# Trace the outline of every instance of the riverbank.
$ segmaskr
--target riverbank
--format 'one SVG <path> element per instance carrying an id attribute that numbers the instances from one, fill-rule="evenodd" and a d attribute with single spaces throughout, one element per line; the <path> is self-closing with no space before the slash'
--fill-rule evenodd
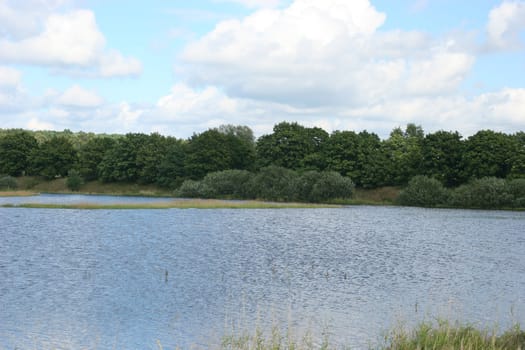
<path id="1" fill-rule="evenodd" d="M 12 190 L 4 192 L 0 191 L 0 196 L 27 196 L 36 195 L 40 193 L 61 194 L 73 194 L 102 195 L 125 196 L 158 197 L 174 198 L 174 194 L 172 190 L 167 189 L 152 185 L 145 185 L 133 183 L 104 183 L 97 181 L 93 181 L 87 182 L 80 187 L 78 191 L 71 191 L 66 184 L 66 179 L 63 178 L 51 180 L 47 180 L 37 177 L 21 177 L 16 179 L 19 190 Z M 331 201 L 329 204 L 338 205 L 393 205 L 395 202 L 400 192 L 400 188 L 394 187 L 383 187 L 375 189 L 366 189 L 356 188 L 351 199 Z M 304 206 L 308 204 L 300 204 Z"/>

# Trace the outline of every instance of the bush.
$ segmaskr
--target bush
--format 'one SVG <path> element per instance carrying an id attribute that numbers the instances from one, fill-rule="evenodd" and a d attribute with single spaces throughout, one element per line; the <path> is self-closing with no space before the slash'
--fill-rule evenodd
<path id="1" fill-rule="evenodd" d="M 485 177 L 483 178 L 474 180 L 468 184 L 459 187 L 453 191 L 450 203 L 456 207 L 474 208 L 489 209 L 497 209 L 513 206 L 513 197 L 508 191 L 507 184 L 505 180 L 493 177 Z"/>
<path id="2" fill-rule="evenodd" d="M 213 172 L 206 175 L 202 182 L 209 190 L 209 195 L 216 197 L 216 196 L 234 198 L 245 199 L 249 197 L 247 186 L 253 175 L 249 171 L 243 170 L 225 170 L 223 171 Z"/>
<path id="3" fill-rule="evenodd" d="M 209 198 L 213 197 L 212 192 L 209 187 L 204 184 L 203 181 L 187 180 L 182 183 L 182 184 L 177 191 L 174 192 L 177 197 L 192 198 Z"/>
<path id="4" fill-rule="evenodd" d="M 525 179 L 516 179 L 512 180 L 508 180 L 506 184 L 506 190 L 508 194 L 512 197 L 513 206 L 519 208 L 525 208 Z"/>
<path id="5" fill-rule="evenodd" d="M 321 172 L 313 170 L 312 171 L 308 171 L 300 175 L 296 182 L 297 198 L 301 201 L 310 202 L 314 200 L 311 197 L 312 191 L 315 185 L 321 176 Z"/>
<path id="6" fill-rule="evenodd" d="M 285 168 L 272 165 L 261 169 L 259 173 L 248 182 L 248 195 L 253 198 L 257 198 L 265 200 L 280 201 L 293 201 L 298 199 L 297 192 L 298 175 L 295 171 Z"/>
<path id="7" fill-rule="evenodd" d="M 18 187 L 16 179 L 14 177 L 7 175 L 0 175 L 0 190 L 12 190 L 17 188 Z"/>
<path id="8" fill-rule="evenodd" d="M 68 176 L 66 181 L 66 185 L 70 190 L 74 191 L 78 191 L 83 184 L 84 184 L 84 181 L 80 174 L 80 172 L 76 170 L 71 170 L 68 172 Z"/>
<path id="9" fill-rule="evenodd" d="M 351 179 L 343 176 L 337 172 L 331 171 L 326 172 L 322 172 L 320 177 L 314 185 L 309 196 L 309 200 L 313 202 L 324 202 L 339 198 L 351 198 L 355 187 Z"/>
<path id="10" fill-rule="evenodd" d="M 399 204 L 409 206 L 433 207 L 446 205 L 448 198 L 448 191 L 437 179 L 419 175 L 412 178 L 405 189 L 403 189 L 399 195 L 398 200 Z"/>

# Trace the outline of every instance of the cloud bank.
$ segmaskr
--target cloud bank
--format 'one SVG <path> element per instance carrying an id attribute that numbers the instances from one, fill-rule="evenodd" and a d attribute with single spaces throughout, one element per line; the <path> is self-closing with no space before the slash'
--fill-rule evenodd
<path id="1" fill-rule="evenodd" d="M 212 30 L 186 45 L 175 63 L 176 76 L 181 80 L 156 101 L 148 104 L 138 104 L 128 101 L 109 103 L 95 91 L 75 85 L 37 104 L 41 111 L 37 118 L 31 110 L 20 111 L 20 117 L 28 127 L 46 125 L 57 129 L 90 130 L 105 132 L 156 131 L 181 137 L 226 123 L 248 125 L 259 135 L 270 132 L 273 125 L 283 120 L 296 121 L 309 126 L 320 126 L 329 131 L 339 129 L 370 130 L 384 137 L 395 127 L 413 122 L 422 125 L 426 131 L 457 130 L 466 136 L 487 128 L 508 132 L 524 129 L 525 121 L 525 88 L 508 88 L 473 94 L 465 91 L 465 84 L 481 56 L 524 51 L 525 1 L 505 1 L 488 12 L 485 27 L 479 28 L 482 38 L 457 30 L 443 35 L 432 35 L 423 31 L 385 30 L 388 14 L 379 11 L 369 0 L 296 0 L 284 8 L 277 8 L 278 1 L 238 1 L 254 8 L 253 13 L 241 19 L 220 21 Z M 142 69 L 140 61 L 108 47 L 90 10 L 75 10 L 44 16 L 40 30 L 33 28 L 17 29 L 15 24 L 4 28 L 0 33 L 15 32 L 19 34 L 0 36 L 0 62 L 17 62 L 75 70 L 95 70 L 99 77 L 138 75 Z M 20 72 L 0 65 L 0 113 L 16 105 L 16 99 L 24 97 Z M 44 46 L 49 49 L 41 55 L 37 54 Z M 0 6 L 0 18 L 7 16 Z M 68 55 L 59 54 L 68 49 Z"/>

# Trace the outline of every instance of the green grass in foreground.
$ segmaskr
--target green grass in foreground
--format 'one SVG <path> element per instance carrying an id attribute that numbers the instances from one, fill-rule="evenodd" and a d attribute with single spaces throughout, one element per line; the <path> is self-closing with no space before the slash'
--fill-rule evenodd
<path id="1" fill-rule="evenodd" d="M 45 209 L 135 209 L 212 209 L 268 209 L 291 208 L 335 208 L 340 206 L 334 205 L 300 203 L 283 203 L 256 201 L 236 201 L 214 200 L 198 200 L 191 200 L 169 201 L 159 203 L 122 204 L 92 204 L 88 203 L 72 204 L 49 204 L 31 203 L 16 205 L 4 205 L 4 207 L 40 208 Z"/>
<path id="2" fill-rule="evenodd" d="M 469 325 L 453 325 L 448 322 L 440 321 L 437 325 L 422 323 L 412 330 L 408 331 L 402 328 L 394 329 L 385 336 L 383 343 L 369 349 L 384 350 L 519 350 L 525 350 L 525 332 L 517 325 L 502 333 L 486 330 L 482 330 Z M 298 339 L 287 332 L 283 334 L 275 326 L 267 336 L 262 331 L 257 330 L 252 334 L 233 335 L 224 337 L 221 345 L 224 350 L 282 350 L 340 349 L 341 346 L 333 346 L 326 337 L 315 343 L 309 334 Z M 344 349 L 352 349 L 351 344 L 342 347 Z"/>

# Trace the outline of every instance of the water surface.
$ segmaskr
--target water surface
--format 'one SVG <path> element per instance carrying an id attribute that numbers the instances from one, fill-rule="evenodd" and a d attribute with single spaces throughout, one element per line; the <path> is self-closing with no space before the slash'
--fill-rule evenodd
<path id="1" fill-rule="evenodd" d="M 291 325 L 299 334 L 308 328 L 316 332 L 329 331 L 332 342 L 362 348 L 377 340 L 382 331 L 403 320 L 409 324 L 435 316 L 504 327 L 517 321 L 525 324 L 525 213 L 489 211 L 449 210 L 385 207 L 350 207 L 341 209 L 183 210 L 60 210 L 0 208 L 1 238 L 0 255 L 0 348 L 13 349 L 157 349 L 158 340 L 165 349 L 214 346 L 232 327 L 253 330 L 256 324 L 278 323 Z"/>

